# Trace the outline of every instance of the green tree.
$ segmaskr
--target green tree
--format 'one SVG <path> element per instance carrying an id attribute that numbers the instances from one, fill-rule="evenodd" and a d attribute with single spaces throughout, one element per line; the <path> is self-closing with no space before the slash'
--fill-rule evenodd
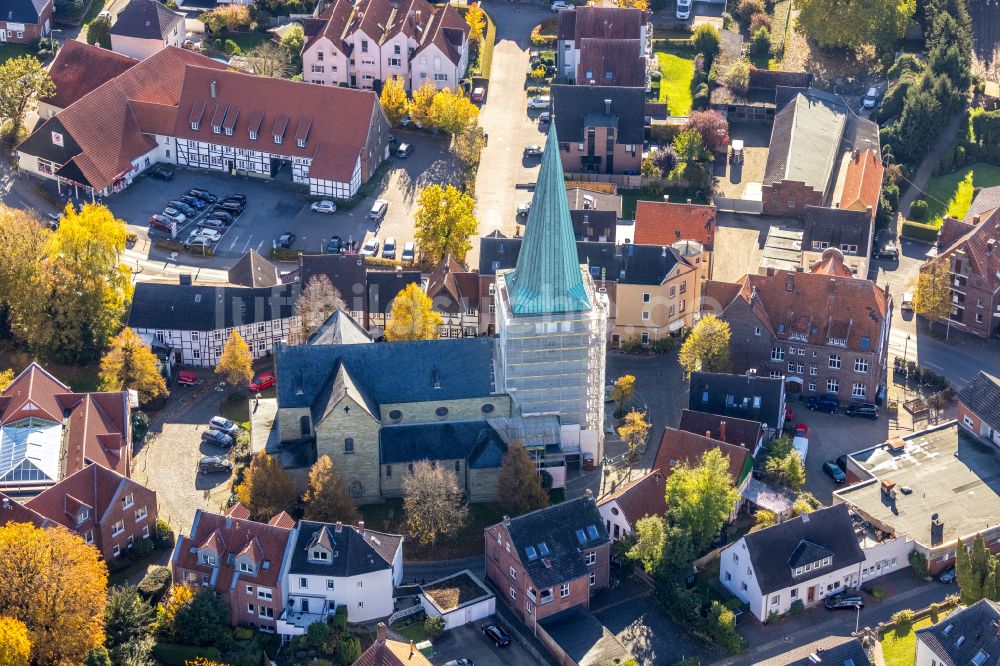
<path id="1" fill-rule="evenodd" d="M 19 138 L 25 114 L 31 110 L 39 98 L 49 97 L 55 93 L 55 87 L 48 72 L 33 55 L 24 55 L 9 59 L 0 66 L 0 118 L 11 122 L 10 140 L 15 143 Z"/>
<path id="2" fill-rule="evenodd" d="M 445 628 L 445 621 L 443 617 L 439 616 L 428 616 L 424 623 L 424 628 L 427 634 L 433 639 L 439 637 L 443 632 Z"/>
<path id="3" fill-rule="evenodd" d="M 791 451 L 780 457 L 769 456 L 764 464 L 765 472 L 770 480 L 796 491 L 801 490 L 805 483 L 805 472 L 802 460 L 797 451 Z"/>
<path id="4" fill-rule="evenodd" d="M 410 283 L 393 299 L 390 314 L 390 318 L 385 331 L 385 338 L 390 341 L 409 341 L 438 339 L 442 319 L 441 314 L 433 310 L 433 303 L 422 289 L 418 283 Z"/>
<path id="5" fill-rule="evenodd" d="M 141 402 L 146 402 L 167 393 L 166 383 L 159 369 L 159 364 L 150 347 L 130 327 L 126 327 L 111 340 L 109 349 L 101 360 L 99 373 L 102 391 L 118 391 L 129 389 L 137 391 Z"/>
<path id="6" fill-rule="evenodd" d="M 380 101 L 383 109 L 389 122 L 393 127 L 397 127 L 401 119 L 407 114 L 408 102 L 404 81 L 400 76 L 391 76 L 384 82 L 380 97 Z"/>
<path id="7" fill-rule="evenodd" d="M 477 124 L 471 124 L 454 136 L 450 148 L 451 153 L 461 162 L 467 179 L 472 181 L 480 162 L 481 153 L 486 144 L 484 130 Z"/>
<path id="8" fill-rule="evenodd" d="M 548 506 L 549 496 L 543 486 L 535 461 L 522 443 L 514 441 L 503 456 L 500 472 L 497 479 L 498 503 L 506 515 L 515 516 Z"/>
<path id="9" fill-rule="evenodd" d="M 250 512 L 254 520 L 268 520 L 275 515 L 290 508 L 296 497 L 292 480 L 278 459 L 261 450 L 251 461 L 244 472 L 242 483 L 236 486 L 235 493 L 238 499 Z"/>
<path id="10" fill-rule="evenodd" d="M 666 541 L 667 526 L 662 516 L 647 516 L 638 521 L 635 528 L 637 539 L 635 543 L 625 555 L 631 560 L 640 562 L 647 574 L 655 575 L 659 572 L 663 560 Z"/>
<path id="11" fill-rule="evenodd" d="M 135 586 L 112 587 L 108 594 L 108 601 L 105 611 L 105 644 L 114 666 L 145 666 L 150 663 L 150 656 L 155 640 L 150 632 L 150 626 L 156 616 L 153 610 L 139 595 Z"/>
<path id="12" fill-rule="evenodd" d="M 102 646 L 88 650 L 83 662 L 84 666 L 114 666 L 112 662 L 110 654 L 106 647 Z"/>
<path id="13" fill-rule="evenodd" d="M 618 413 L 623 413 L 625 403 L 629 402 L 633 399 L 635 391 L 635 376 L 627 374 L 619 377 L 615 381 L 612 388 L 611 397 L 618 405 Z"/>
<path id="14" fill-rule="evenodd" d="M 343 664 L 351 664 L 358 660 L 361 655 L 361 647 L 359 638 L 356 636 L 347 632 L 342 632 L 337 641 L 335 650 L 338 663 Z"/>
<path id="15" fill-rule="evenodd" d="M 429 545 L 433 548 L 439 538 L 453 533 L 464 525 L 468 517 L 468 507 L 463 504 L 463 492 L 454 473 L 426 460 L 422 460 L 413 464 L 413 471 L 405 474 L 403 482 L 404 506 L 409 536 L 424 545 Z"/>
<path id="16" fill-rule="evenodd" d="M 915 312 L 928 320 L 928 327 L 933 326 L 934 320 L 943 319 L 950 323 L 950 316 L 952 310 L 950 281 L 947 264 L 944 260 L 934 260 L 922 267 L 920 271 L 912 305 Z"/>
<path id="17" fill-rule="evenodd" d="M 684 342 L 677 359 L 687 375 L 695 371 L 720 372 L 728 372 L 731 364 L 730 349 L 730 341 L 731 331 L 728 323 L 714 315 L 706 314 L 693 327 Z"/>
<path id="18" fill-rule="evenodd" d="M 331 630 L 328 624 L 322 621 L 317 621 L 312 623 L 308 626 L 305 634 L 307 642 L 315 648 L 319 648 L 326 642 L 330 635 Z"/>
<path id="19" fill-rule="evenodd" d="M 759 509 L 754 514 L 755 526 L 763 528 L 769 527 L 777 524 L 777 515 L 772 511 L 764 509 Z"/>
<path id="20" fill-rule="evenodd" d="M 297 23 L 292 23 L 281 39 L 280 46 L 286 49 L 293 58 L 297 58 L 301 55 L 305 40 L 304 30 L 302 25 Z"/>
<path id="21" fill-rule="evenodd" d="M 418 206 L 414 221 L 416 229 L 415 237 L 423 255 L 433 263 L 437 263 L 447 254 L 453 255 L 458 261 L 462 262 L 471 248 L 471 238 L 478 233 L 478 221 L 473 213 L 475 202 L 472 197 L 449 185 L 443 188 L 439 185 L 433 184 L 424 188 L 418 196 Z"/>
<path id="22" fill-rule="evenodd" d="M 716 537 L 731 514 L 739 497 L 729 470 L 729 459 L 718 449 L 712 449 L 704 453 L 697 466 L 690 466 L 686 463 L 678 465 L 667 480 L 665 493 L 669 514 L 674 525 L 680 526 L 689 532 L 696 552 L 703 553 Z"/>
<path id="23" fill-rule="evenodd" d="M 718 30 L 712 25 L 708 23 L 702 23 L 696 27 L 692 34 L 691 41 L 693 47 L 696 53 L 700 53 L 704 56 L 706 69 L 710 67 L 720 50 L 720 36 Z"/>
<path id="24" fill-rule="evenodd" d="M 223 632 L 229 631 L 229 610 L 223 599 L 210 589 L 202 589 L 185 604 L 176 609 L 173 620 L 173 629 L 178 641 L 184 645 L 204 646 L 214 644 Z"/>
<path id="25" fill-rule="evenodd" d="M 796 28 L 824 48 L 842 48 L 857 49 L 865 45 L 874 45 L 888 50 L 902 37 L 916 10 L 916 0 L 796 0 L 795 5 L 799 12 Z"/>
<path id="26" fill-rule="evenodd" d="M 956 547 L 956 580 L 960 589 L 960 599 L 961 603 L 968 605 L 978 600 L 981 589 L 981 581 L 972 566 L 971 559 L 968 548 L 959 537 Z"/>
<path id="27" fill-rule="evenodd" d="M 959 540 L 956 549 L 957 560 L 956 569 L 957 582 L 960 588 L 960 602 L 965 605 L 970 605 L 984 598 L 992 598 L 996 591 L 995 586 L 996 564 L 995 559 L 986 544 L 982 534 L 976 534 L 970 549 Z"/>
<path id="28" fill-rule="evenodd" d="M 357 508 L 340 474 L 334 468 L 329 455 L 322 455 L 310 469 L 308 487 L 303 499 L 305 507 L 303 516 L 308 520 L 331 523 L 337 522 L 352 523 L 357 517 Z"/>
<path id="29" fill-rule="evenodd" d="M 474 123 L 479 113 L 479 108 L 468 99 L 460 89 L 454 92 L 446 88 L 436 93 L 432 100 L 431 106 L 429 111 L 431 120 L 434 127 L 440 129 L 453 137 Z"/>
<path id="30" fill-rule="evenodd" d="M 680 132 L 675 138 L 672 145 L 678 162 L 669 175 L 671 179 L 688 181 L 692 187 L 702 187 L 706 182 L 708 175 L 706 164 L 711 158 L 711 153 L 705 145 L 701 134 L 697 129 L 693 128 Z"/>
<path id="31" fill-rule="evenodd" d="M 8 369 L 0 371 L 0 391 L 4 391 L 3 390 L 12 383 L 16 376 L 13 369 Z"/>
<path id="32" fill-rule="evenodd" d="M 89 45 L 96 45 L 107 50 L 111 50 L 111 23 L 110 18 L 98 16 L 86 26 L 86 40 Z"/>
<path id="33" fill-rule="evenodd" d="M 234 329 L 225 344 L 218 363 L 215 368 L 215 374 L 224 376 L 233 389 L 238 390 L 245 389 L 254 375 L 252 366 L 253 358 L 248 346 L 238 330 Z"/>

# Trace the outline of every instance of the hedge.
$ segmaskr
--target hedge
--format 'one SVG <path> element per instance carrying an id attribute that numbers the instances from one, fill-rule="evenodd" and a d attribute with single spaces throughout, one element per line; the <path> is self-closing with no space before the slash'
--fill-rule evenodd
<path id="1" fill-rule="evenodd" d="M 201 647 L 164 643 L 157 643 L 153 649 L 153 655 L 158 661 L 166 666 L 185 666 L 186 662 L 191 661 L 199 657 L 217 661 L 222 659 L 220 651 L 214 647 Z"/>
<path id="2" fill-rule="evenodd" d="M 905 220 L 902 227 L 901 235 L 912 239 L 930 242 L 936 242 L 938 235 L 938 227 L 930 224 L 925 224 L 909 220 Z"/>
<path id="3" fill-rule="evenodd" d="M 480 76 L 488 79 L 490 78 L 494 48 L 496 39 L 496 28 L 495 23 L 488 13 L 484 12 L 487 23 L 486 29 L 480 55 Z"/>
<path id="4" fill-rule="evenodd" d="M 171 585 L 171 575 L 170 571 L 167 567 L 159 566 L 151 568 L 139 584 L 137 590 L 140 596 L 154 606 L 160 601 L 169 589 Z"/>

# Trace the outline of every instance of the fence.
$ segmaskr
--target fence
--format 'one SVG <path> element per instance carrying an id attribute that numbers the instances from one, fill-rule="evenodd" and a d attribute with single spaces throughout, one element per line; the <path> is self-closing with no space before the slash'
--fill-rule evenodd
<path id="1" fill-rule="evenodd" d="M 721 197 L 715 197 L 714 202 L 719 211 L 760 215 L 763 211 L 763 201 Z"/>
<path id="2" fill-rule="evenodd" d="M 387 623 L 390 626 L 400 619 L 413 615 L 424 610 L 423 606 L 418 604 L 396 612 L 389 616 Z"/>
<path id="3" fill-rule="evenodd" d="M 565 172 L 566 181 L 608 183 L 615 184 L 624 189 L 640 189 L 650 187 L 659 187 L 666 191 L 680 189 L 686 189 L 690 185 L 688 181 L 644 177 L 640 175 L 611 174 Z"/>

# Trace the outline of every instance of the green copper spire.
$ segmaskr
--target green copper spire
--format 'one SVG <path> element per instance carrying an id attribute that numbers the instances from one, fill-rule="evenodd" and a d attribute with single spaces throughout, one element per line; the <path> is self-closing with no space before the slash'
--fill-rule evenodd
<path id="1" fill-rule="evenodd" d="M 506 281 L 512 312 L 516 315 L 536 315 L 586 311 L 591 309 L 583 279 L 573 230 L 554 121 L 549 131 L 536 186 L 529 212 L 523 241 L 515 268 L 507 274 Z"/>

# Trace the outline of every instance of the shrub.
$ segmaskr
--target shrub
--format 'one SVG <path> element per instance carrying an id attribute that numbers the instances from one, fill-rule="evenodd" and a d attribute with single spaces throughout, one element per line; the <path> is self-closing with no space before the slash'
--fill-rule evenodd
<path id="1" fill-rule="evenodd" d="M 677 341 L 671 337 L 666 337 L 664 338 L 660 338 L 653 341 L 651 346 L 654 353 L 659 354 L 671 353 L 674 349 Z"/>
<path id="2" fill-rule="evenodd" d="M 925 578 L 928 573 L 928 565 L 926 557 L 921 553 L 913 549 L 908 556 L 908 561 L 914 575 L 921 579 Z"/>
<path id="3" fill-rule="evenodd" d="M 876 585 L 873 589 L 872 594 L 873 598 L 877 601 L 882 601 L 886 596 L 886 590 L 880 585 Z"/>
<path id="4" fill-rule="evenodd" d="M 641 339 L 637 336 L 636 336 L 622 340 L 620 350 L 626 353 L 639 353 L 642 349 Z"/>
<path id="5" fill-rule="evenodd" d="M 221 659 L 221 652 L 216 647 L 198 647 L 160 642 L 155 645 L 152 653 L 156 660 L 166 666 L 184 666 L 188 661 L 193 661 L 199 657 L 217 661 Z"/>
<path id="6" fill-rule="evenodd" d="M 706 63 L 710 65 L 720 51 L 720 37 L 716 28 L 713 25 L 705 23 L 698 26 L 695 30 L 691 38 L 691 42 L 696 52 L 704 55 Z"/>
<path id="7" fill-rule="evenodd" d="M 755 52 L 759 54 L 766 54 L 770 52 L 771 44 L 771 35 L 769 30 L 765 27 L 761 27 L 753 34 L 753 47 Z"/>
<path id="8" fill-rule="evenodd" d="M 651 81 L 654 82 L 658 82 L 660 81 L 662 77 L 662 73 L 659 71 L 653 71 L 650 76 Z"/>
<path id="9" fill-rule="evenodd" d="M 745 92 L 749 86 L 750 64 L 745 58 L 732 63 L 723 77 L 724 84 L 732 90 L 740 92 Z"/>
<path id="10" fill-rule="evenodd" d="M 911 204 L 910 213 L 910 217 L 915 220 L 920 221 L 926 220 L 928 212 L 928 205 L 926 201 L 922 199 L 917 199 Z"/>
<path id="11" fill-rule="evenodd" d="M 172 580 L 171 573 L 167 567 L 161 566 L 153 566 L 146 574 L 138 585 L 137 590 L 139 595 L 153 606 L 156 606 L 170 588 Z"/>
<path id="12" fill-rule="evenodd" d="M 445 624 L 443 617 L 439 616 L 428 616 L 424 623 L 424 629 L 431 638 L 436 638 L 444 632 Z"/>
<path id="13" fill-rule="evenodd" d="M 752 17 L 758 14 L 763 14 L 767 11 L 764 0 L 739 0 L 736 8 L 738 13 L 745 23 L 752 21 Z"/>
<path id="14" fill-rule="evenodd" d="M 653 142 L 663 145 L 672 144 L 677 135 L 680 131 L 680 125 L 662 124 L 655 124 L 650 129 L 650 137 Z"/>
<path id="15" fill-rule="evenodd" d="M 707 108 L 709 100 L 709 88 L 707 83 L 702 83 L 697 88 L 692 98 L 692 105 L 695 109 L 702 110 Z"/>
<path id="16" fill-rule="evenodd" d="M 150 420 L 147 414 L 143 411 L 138 410 L 132 413 L 131 427 L 132 429 L 133 442 L 138 445 L 143 441 L 149 429 Z"/>
<path id="17" fill-rule="evenodd" d="M 131 560 L 136 561 L 150 555 L 154 549 L 154 546 L 151 539 L 140 539 L 132 548 L 128 550 L 128 556 Z"/>
<path id="18" fill-rule="evenodd" d="M 890 207 L 893 211 L 897 210 L 899 202 L 900 191 L 898 185 L 891 184 L 884 187 L 883 194 Z"/>
<path id="19" fill-rule="evenodd" d="M 347 621 L 347 607 L 342 605 L 341 606 L 337 606 L 336 611 L 331 621 L 332 628 L 340 633 L 346 629 Z"/>
<path id="20" fill-rule="evenodd" d="M 252 639 L 254 635 L 254 631 L 250 627 L 240 626 L 235 629 L 233 633 L 236 640 L 243 641 L 248 641 Z"/>
<path id="21" fill-rule="evenodd" d="M 770 16 L 762 11 L 753 15 L 750 22 L 750 34 L 755 34 L 761 28 L 767 28 L 769 32 L 772 28 L 772 20 Z"/>
<path id="22" fill-rule="evenodd" d="M 735 23 L 731 13 L 727 12 L 723 12 L 721 16 L 723 23 L 723 30 L 734 30 L 735 27 L 734 24 Z"/>
<path id="23" fill-rule="evenodd" d="M 336 654 L 338 661 L 342 664 L 351 664 L 359 658 L 361 654 L 361 646 L 358 637 L 348 633 L 343 633 L 338 640 L 336 650 Z"/>
<path id="24" fill-rule="evenodd" d="M 804 611 L 804 602 L 800 599 L 796 599 L 790 606 L 789 610 L 786 612 L 786 616 L 792 617 Z"/>
<path id="25" fill-rule="evenodd" d="M 324 622 L 318 621 L 310 624 L 307 629 L 305 636 L 308 643 L 314 647 L 321 647 L 330 635 L 330 627 Z"/>
<path id="26" fill-rule="evenodd" d="M 939 620 L 939 616 L 941 609 L 941 604 L 935 602 L 930 604 L 929 609 L 931 619 L 933 623 L 937 623 Z"/>
<path id="27" fill-rule="evenodd" d="M 241 55 L 242 53 L 241 49 L 235 41 L 230 39 L 226 39 L 223 46 L 223 53 L 230 55 Z"/>
<path id="28" fill-rule="evenodd" d="M 930 242 L 936 242 L 938 235 L 938 228 L 932 225 L 916 222 L 909 220 L 904 220 L 902 228 L 901 235 L 912 239 Z"/>
<path id="29" fill-rule="evenodd" d="M 911 628 L 914 620 L 914 614 L 912 610 L 908 609 L 904 609 L 893 614 L 891 619 L 897 629 L 907 630 L 907 629 Z"/>
<path id="30" fill-rule="evenodd" d="M 917 73 L 923 70 L 924 64 L 913 54 L 903 53 L 887 71 L 887 75 L 890 80 L 895 79 L 905 72 L 912 72 Z"/>
<path id="31" fill-rule="evenodd" d="M 171 527 L 163 519 L 157 519 L 155 526 L 154 541 L 156 547 L 160 548 L 173 547 L 174 543 L 174 534 Z"/>

